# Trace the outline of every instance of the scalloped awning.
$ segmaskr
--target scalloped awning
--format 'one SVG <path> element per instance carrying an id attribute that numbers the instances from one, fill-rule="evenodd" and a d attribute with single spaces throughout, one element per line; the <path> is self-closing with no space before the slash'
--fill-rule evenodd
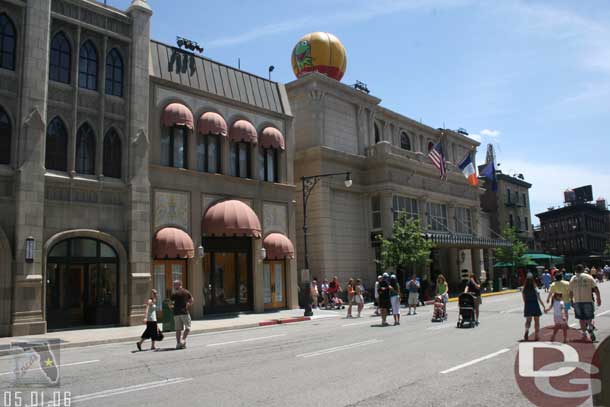
<path id="1" fill-rule="evenodd" d="M 277 260 L 290 259 L 294 258 L 294 247 L 292 243 L 288 237 L 283 234 L 279 233 L 270 233 L 263 241 L 263 246 L 266 250 L 266 259 L 271 260 Z"/>
<path id="2" fill-rule="evenodd" d="M 256 144 L 257 142 L 257 134 L 256 130 L 252 124 L 246 120 L 237 120 L 231 127 L 229 131 L 229 137 L 230 141 L 235 142 L 246 142 Z"/>
<path id="3" fill-rule="evenodd" d="M 176 126 L 185 126 L 189 128 L 189 129 L 193 129 L 193 125 L 194 121 L 193 116 L 190 110 L 184 105 L 180 103 L 171 103 L 166 106 L 163 111 L 162 118 L 162 122 L 163 126 L 169 127 Z"/>
<path id="4" fill-rule="evenodd" d="M 219 114 L 214 112 L 204 112 L 200 117 L 198 123 L 198 132 L 205 135 L 208 134 L 212 134 L 216 135 L 227 136 L 227 126 L 226 122 L 223 117 Z"/>
<path id="5" fill-rule="evenodd" d="M 153 242 L 153 254 L 155 259 L 177 259 L 194 258 L 194 245 L 190 236 L 182 230 L 171 227 L 167 227 L 158 231 L 155 236 Z"/>
<path id="6" fill-rule="evenodd" d="M 249 206 L 242 202 L 237 200 L 228 200 L 219 202 L 209 208 L 205 213 L 202 222 L 202 233 L 208 236 L 241 236 L 261 238 L 261 227 L 260 222 L 256 214 Z"/>
<path id="7" fill-rule="evenodd" d="M 277 129 L 273 127 L 267 127 L 261 132 L 260 139 L 260 143 L 261 147 L 266 148 L 273 148 L 278 149 L 285 150 L 285 142 L 283 134 Z"/>

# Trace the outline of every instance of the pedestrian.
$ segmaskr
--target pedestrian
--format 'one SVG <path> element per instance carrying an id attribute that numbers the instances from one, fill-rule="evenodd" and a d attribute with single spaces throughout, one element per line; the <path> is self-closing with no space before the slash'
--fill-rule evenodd
<path id="1" fill-rule="evenodd" d="M 418 304 L 422 306 L 425 306 L 426 291 L 427 291 L 429 284 L 428 285 L 428 281 L 425 277 L 422 281 L 418 277 L 418 281 L 420 284 L 418 299 Z"/>
<path id="2" fill-rule="evenodd" d="M 186 340 L 191 328 L 191 318 L 189 312 L 193 302 L 193 298 L 190 292 L 184 288 L 183 288 L 181 280 L 175 280 L 173 283 L 173 292 L 170 297 L 170 299 L 173 303 L 173 311 L 176 334 L 176 349 L 186 349 Z"/>
<path id="3" fill-rule="evenodd" d="M 361 279 L 357 278 L 359 279 L 356 279 L 355 292 L 355 296 L 354 298 L 357 305 L 357 313 L 358 311 L 357 317 L 360 318 L 364 305 L 364 288 L 362 284 Z"/>
<path id="4" fill-rule="evenodd" d="M 592 342 L 596 341 L 595 328 L 593 324 L 594 316 L 593 292 L 597 300 L 597 306 L 601 307 L 601 299 L 600 292 L 594 279 L 589 275 L 583 272 L 584 267 L 580 264 L 575 267 L 576 275 L 571 280 L 569 284 L 570 298 L 574 308 L 576 317 L 579 321 L 583 339 L 586 339 L 588 333 Z"/>
<path id="5" fill-rule="evenodd" d="M 591 275 L 595 281 L 596 280 L 598 279 L 598 271 L 596 267 L 594 265 L 591 269 Z"/>
<path id="6" fill-rule="evenodd" d="M 448 290 L 448 285 L 445 278 L 442 274 L 439 274 L 437 278 L 436 289 L 436 295 L 441 296 L 443 303 L 443 314 L 445 321 L 447 318 L 447 314 L 446 309 L 449 297 Z"/>
<path id="7" fill-rule="evenodd" d="M 545 269 L 545 270 L 542 275 L 542 281 L 544 288 L 545 292 L 549 292 L 549 290 L 551 282 L 551 276 L 548 269 Z"/>
<path id="8" fill-rule="evenodd" d="M 547 312 L 552 309 L 553 309 L 554 324 L 553 333 L 551 338 L 551 342 L 554 342 L 558 330 L 562 329 L 564 338 L 563 342 L 566 343 L 567 341 L 567 331 L 568 323 L 567 325 L 568 318 L 567 311 L 563 300 L 562 299 L 562 292 L 555 292 L 553 295 L 553 304 L 544 312 Z"/>
<path id="9" fill-rule="evenodd" d="M 408 315 L 417 315 L 416 309 L 418 304 L 420 283 L 417 281 L 417 277 L 414 273 L 410 279 L 406 284 L 406 290 L 408 293 L 407 306 L 408 304 Z M 413 307 L 413 313 L 411 310 Z"/>
<path id="10" fill-rule="evenodd" d="M 526 318 L 525 327 L 525 331 L 523 339 L 525 341 L 529 341 L 529 331 L 533 317 L 534 321 L 534 340 L 539 341 L 540 320 L 539 319 L 542 314 L 540 306 L 542 304 L 542 309 L 546 309 L 542 301 L 532 273 L 528 273 L 523 287 L 522 296 L 524 304 L 524 317 Z"/>
<path id="11" fill-rule="evenodd" d="M 313 308 L 319 309 L 318 300 L 319 294 L 317 278 L 314 277 L 311 283 L 311 287 L 310 288 L 311 292 L 312 304 Z"/>
<path id="12" fill-rule="evenodd" d="M 388 311 L 391 306 L 390 298 L 389 281 L 389 273 L 384 273 L 381 280 L 378 285 L 379 299 L 379 309 L 381 314 L 382 322 L 381 326 L 387 326 L 389 325 L 386 320 L 387 319 Z"/>
<path id="13" fill-rule="evenodd" d="M 552 284 L 546 301 L 548 303 L 556 293 L 560 293 L 564 306 L 566 313 L 566 320 L 570 319 L 569 318 L 569 310 L 571 309 L 571 305 L 569 293 L 569 282 L 565 281 L 561 273 L 557 272 L 555 275 L 555 280 Z"/>
<path id="14" fill-rule="evenodd" d="M 394 320 L 394 325 L 400 325 L 400 285 L 394 273 L 390 278 L 390 298 L 392 313 Z"/>
<path id="15" fill-rule="evenodd" d="M 481 293 L 481 287 L 479 282 L 476 276 L 471 272 L 468 283 L 465 288 L 464 292 L 472 294 L 475 298 L 474 304 L 475 308 L 475 325 L 479 325 L 479 309 L 482 302 Z M 530 274 L 532 273 L 527 273 Z"/>
<path id="16" fill-rule="evenodd" d="M 374 288 L 374 298 L 375 304 L 374 304 L 376 308 L 374 313 L 375 315 L 379 315 L 379 285 L 382 279 L 382 275 L 378 275 Z"/>
<path id="17" fill-rule="evenodd" d="M 322 284 L 321 282 L 320 288 L 322 295 L 322 302 L 321 306 L 323 306 L 328 309 L 329 303 L 329 298 L 328 294 L 329 284 L 327 279 L 323 279 Z"/>
<path id="18" fill-rule="evenodd" d="M 605 276 L 606 280 L 610 280 L 610 266 L 607 264 L 606 264 L 603 269 Z"/>
<path id="19" fill-rule="evenodd" d="M 142 346 L 143 342 L 147 339 L 151 339 L 151 350 L 158 350 L 155 346 L 155 341 L 162 340 L 163 336 L 158 327 L 156 311 L 157 303 L 157 291 L 152 288 L 150 297 L 147 302 L 145 312 L 145 317 L 144 321 L 146 325 L 146 328 L 142 335 L 140 340 L 136 344 L 139 351 L 142 351 Z"/>
<path id="20" fill-rule="evenodd" d="M 355 291 L 354 288 L 354 282 L 353 278 L 350 278 L 346 287 L 348 304 L 347 314 L 346 318 L 353 318 L 352 313 L 352 309 L 354 302 Z"/>

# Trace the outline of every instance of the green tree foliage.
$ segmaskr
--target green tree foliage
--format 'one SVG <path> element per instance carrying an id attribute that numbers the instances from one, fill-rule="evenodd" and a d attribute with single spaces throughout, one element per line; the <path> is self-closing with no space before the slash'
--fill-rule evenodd
<path id="1" fill-rule="evenodd" d="M 401 212 L 393 225 L 392 238 L 386 239 L 379 235 L 377 237 L 381 242 L 381 251 L 383 268 L 410 269 L 414 267 L 419 270 L 428 264 L 431 251 L 434 245 L 432 241 L 426 239 L 423 235 L 424 231 L 418 219 L 411 219 L 405 212 Z"/>
<path id="2" fill-rule="evenodd" d="M 501 247 L 494 250 L 495 259 L 501 262 L 513 263 L 515 267 L 522 267 L 526 265 L 528 260 L 523 257 L 527 251 L 527 245 L 520 240 L 516 230 L 512 227 L 506 226 L 502 232 L 502 238 L 512 243 L 507 247 Z"/>

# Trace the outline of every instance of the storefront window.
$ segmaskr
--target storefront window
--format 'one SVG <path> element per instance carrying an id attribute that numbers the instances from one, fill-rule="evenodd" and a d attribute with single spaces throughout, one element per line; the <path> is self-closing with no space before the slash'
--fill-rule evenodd
<path id="1" fill-rule="evenodd" d="M 436 231 L 441 231 L 445 232 L 448 231 L 448 225 L 447 206 L 443 204 L 433 203 L 427 203 L 428 221 L 428 229 Z"/>

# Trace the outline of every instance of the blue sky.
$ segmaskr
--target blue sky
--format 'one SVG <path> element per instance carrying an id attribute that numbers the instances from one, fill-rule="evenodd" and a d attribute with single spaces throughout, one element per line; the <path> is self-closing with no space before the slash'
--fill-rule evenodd
<path id="1" fill-rule="evenodd" d="M 610 166 L 607 123 L 610 116 L 610 10 L 607 0 L 568 1 L 380 0 L 310 0 L 306 2 L 276 1 L 148 0 L 153 9 L 152 38 L 174 44 L 176 34 L 195 40 L 205 47 L 204 56 L 235 66 L 239 57 L 243 69 L 266 77 L 268 65 L 275 65 L 272 80 L 286 83 L 294 79 L 290 63 L 290 52 L 301 35 L 314 31 L 330 31 L 344 43 L 348 58 L 347 71 L 342 81 L 352 85 L 356 79 L 366 83 L 373 94 L 382 99 L 382 105 L 434 127 L 465 128 L 483 144 L 477 161 L 483 161 L 486 142 L 494 143 L 502 171 L 510 173 L 522 173 L 533 185 L 530 195 L 533 215 L 561 202 L 563 189 L 592 183 L 595 195 L 610 198 Z M 131 0 L 108 0 L 108 4 L 125 9 Z"/>

